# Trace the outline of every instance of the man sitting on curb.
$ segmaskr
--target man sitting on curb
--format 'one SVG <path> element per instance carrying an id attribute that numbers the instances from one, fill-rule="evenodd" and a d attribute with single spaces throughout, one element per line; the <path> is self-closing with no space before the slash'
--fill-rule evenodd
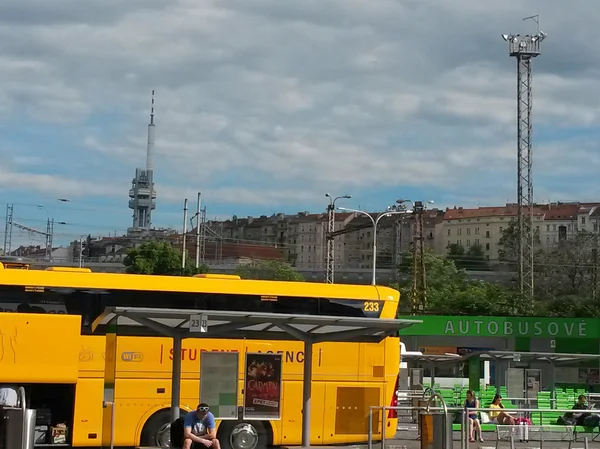
<path id="1" fill-rule="evenodd" d="M 209 406 L 205 403 L 200 403 L 196 410 L 187 413 L 184 419 L 184 440 L 183 449 L 192 449 L 193 445 L 197 448 L 201 446 L 214 449 L 220 449 L 220 444 L 216 436 L 216 425 L 214 416 L 209 410 Z"/>

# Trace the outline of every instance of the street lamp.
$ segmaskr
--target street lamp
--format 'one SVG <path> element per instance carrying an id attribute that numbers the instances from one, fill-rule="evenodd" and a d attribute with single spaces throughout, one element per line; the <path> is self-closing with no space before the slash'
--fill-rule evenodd
<path id="1" fill-rule="evenodd" d="M 371 221 L 373 225 L 373 255 L 372 278 L 372 285 L 376 285 L 376 269 L 377 247 L 377 226 L 379 222 L 382 218 L 400 214 L 407 214 L 412 213 L 412 210 L 408 210 L 404 209 L 399 210 L 395 207 L 388 207 L 387 211 L 379 214 L 377 218 L 373 218 L 373 216 L 367 212 L 360 210 L 339 207 L 338 210 L 357 213 L 368 217 Z"/>
<path id="2" fill-rule="evenodd" d="M 328 214 L 328 222 L 326 242 L 327 243 L 326 248 L 327 252 L 326 259 L 326 276 L 325 283 L 334 283 L 334 267 L 335 263 L 334 254 L 334 240 L 331 234 L 334 232 L 335 220 L 335 202 L 339 199 L 350 199 L 352 195 L 344 195 L 333 198 L 329 193 L 324 194 L 329 200 L 329 204 L 327 208 Z"/>
<path id="3" fill-rule="evenodd" d="M 399 199 L 395 201 L 397 202 L 396 203 L 400 205 L 407 203 L 410 203 L 413 207 L 414 209 L 414 203 L 412 200 L 404 199 Z M 434 200 L 430 200 L 425 202 L 427 204 L 434 204 Z"/>

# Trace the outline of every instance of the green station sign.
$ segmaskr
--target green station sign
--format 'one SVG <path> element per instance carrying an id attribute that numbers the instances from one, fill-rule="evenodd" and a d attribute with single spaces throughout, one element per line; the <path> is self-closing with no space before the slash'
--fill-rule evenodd
<path id="1" fill-rule="evenodd" d="M 424 322 L 399 331 L 400 335 L 411 336 L 462 336 L 550 338 L 560 339 L 565 338 L 600 338 L 600 320 L 593 318 L 586 319 L 568 318 L 534 318 L 475 316 L 468 317 L 460 316 L 408 316 L 400 318 L 411 319 L 417 318 Z"/>

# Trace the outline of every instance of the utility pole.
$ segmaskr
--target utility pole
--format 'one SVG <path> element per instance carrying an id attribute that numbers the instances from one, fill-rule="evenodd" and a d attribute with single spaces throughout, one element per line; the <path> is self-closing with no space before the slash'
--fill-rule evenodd
<path id="1" fill-rule="evenodd" d="M 596 211 L 593 212 L 596 214 L 595 219 L 595 232 L 593 245 L 592 252 L 592 261 L 593 265 L 592 272 L 592 299 L 595 300 L 597 299 L 598 281 L 598 254 L 599 240 L 600 230 L 598 220 L 599 217 Z"/>
<path id="2" fill-rule="evenodd" d="M 80 269 L 81 268 L 83 267 L 83 239 L 86 238 L 87 240 L 87 236 L 85 235 L 81 235 L 79 241 L 79 261 L 78 265 Z M 88 252 L 88 258 L 90 255 L 88 250 Z"/>
<path id="3" fill-rule="evenodd" d="M 350 199 L 352 195 L 346 195 L 333 198 L 328 192 L 324 195 L 329 199 L 329 203 L 327 207 L 328 219 L 326 237 L 326 270 L 325 283 L 334 283 L 335 261 L 335 244 L 334 240 L 335 220 L 335 204 L 338 199 Z"/>
<path id="4" fill-rule="evenodd" d="M 46 240 L 46 256 L 48 261 L 52 261 L 53 241 L 54 223 L 54 219 L 48 219 L 47 222 L 47 229 L 45 234 Z"/>
<path id="5" fill-rule="evenodd" d="M 522 35 L 505 34 L 501 36 L 509 44 L 509 55 L 517 59 L 517 176 L 518 230 L 519 234 L 518 245 L 518 280 L 521 293 L 533 297 L 534 291 L 534 262 L 533 195 L 532 162 L 532 123 L 531 119 L 532 107 L 532 59 L 541 54 L 541 43 L 547 35 L 539 30 L 539 15 L 524 18 L 523 20 L 533 19 L 537 25 L 537 31 L 535 35 Z"/>
<path id="6" fill-rule="evenodd" d="M 12 230 L 13 220 L 14 204 L 11 203 L 6 206 L 5 231 L 4 240 L 4 244 L 3 248 L 5 256 L 9 256 L 11 251 L 12 239 Z"/>
<path id="7" fill-rule="evenodd" d="M 35 229 L 21 224 L 14 221 L 13 214 L 13 206 L 11 203 L 10 208 L 7 208 L 7 223 L 6 228 L 9 238 L 7 240 L 5 235 L 5 246 L 10 254 L 11 246 L 12 228 L 16 227 L 31 234 L 39 235 L 45 237 L 45 258 L 50 262 L 52 257 L 52 252 L 54 225 L 54 219 L 48 219 L 47 222 L 46 232 Z M 67 224 L 64 222 L 59 222 L 59 224 Z"/>
<path id="8" fill-rule="evenodd" d="M 412 314 L 424 313 L 426 306 L 426 274 L 424 254 L 424 238 L 423 223 L 424 205 L 422 201 L 415 201 L 413 209 L 414 230 L 413 237 L 412 272 Z"/>
<path id="9" fill-rule="evenodd" d="M 195 257 L 195 266 L 198 271 L 200 264 L 200 231 L 201 197 L 201 192 L 198 192 L 197 204 L 196 221 L 196 234 Z"/>
<path id="10" fill-rule="evenodd" d="M 205 263 L 206 253 L 206 205 L 201 210 L 200 218 L 201 232 L 200 248 L 201 256 L 201 263 L 203 264 Z"/>
<path id="11" fill-rule="evenodd" d="M 181 264 L 182 272 L 186 269 L 186 246 L 187 222 L 188 206 L 188 202 L 187 197 L 184 201 L 183 218 L 183 222 L 182 239 L 183 237 L 182 246 L 182 259 Z"/>

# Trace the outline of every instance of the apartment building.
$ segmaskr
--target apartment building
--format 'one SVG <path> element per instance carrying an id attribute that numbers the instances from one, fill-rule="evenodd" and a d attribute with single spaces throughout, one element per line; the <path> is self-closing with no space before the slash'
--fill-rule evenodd
<path id="1" fill-rule="evenodd" d="M 499 260 L 499 241 L 504 231 L 513 221 L 517 220 L 517 206 L 512 203 L 505 206 L 481 207 L 474 209 L 466 209 L 459 207 L 450 208 L 445 211 L 443 222 L 443 233 L 446 241 L 445 250 L 452 244 L 458 244 L 467 249 L 473 245 L 482 245 L 486 259 L 494 261 Z M 537 233 L 541 232 L 545 213 L 541 208 L 535 207 L 533 213 L 533 225 Z"/>

